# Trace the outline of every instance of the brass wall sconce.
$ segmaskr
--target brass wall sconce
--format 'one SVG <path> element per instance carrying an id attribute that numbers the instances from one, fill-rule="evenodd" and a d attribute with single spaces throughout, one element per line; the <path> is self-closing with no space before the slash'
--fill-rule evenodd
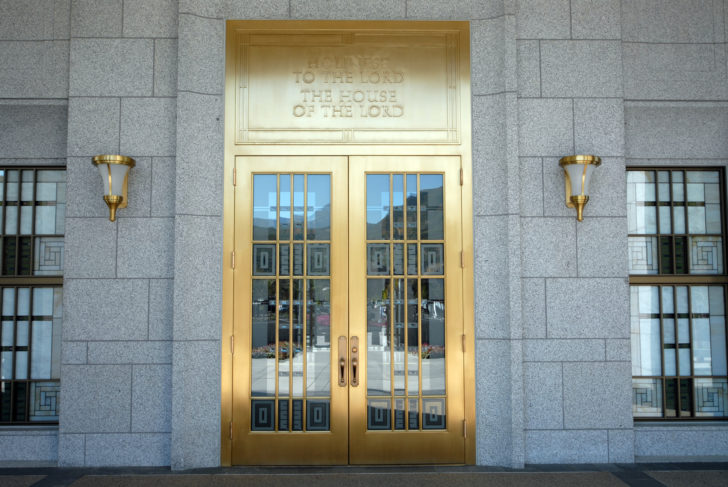
<path id="1" fill-rule="evenodd" d="M 128 175 L 129 169 L 135 166 L 135 160 L 129 157 L 120 155 L 98 155 L 92 158 L 93 164 L 98 167 L 101 175 L 104 186 L 104 200 L 108 206 L 110 211 L 110 221 L 116 221 L 116 209 L 126 208 L 128 201 Z"/>
<path id="2" fill-rule="evenodd" d="M 592 155 L 574 155 L 561 158 L 558 164 L 564 169 L 565 185 L 566 206 L 570 208 L 577 208 L 577 221 L 583 221 L 583 209 L 589 199 L 589 184 L 593 169 L 601 164 L 600 157 Z"/>

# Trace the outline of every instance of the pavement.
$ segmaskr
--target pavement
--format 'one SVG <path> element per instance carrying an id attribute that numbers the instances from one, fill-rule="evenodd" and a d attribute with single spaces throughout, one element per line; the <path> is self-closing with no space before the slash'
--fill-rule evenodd
<path id="1" fill-rule="evenodd" d="M 522 469 L 471 466 L 381 467 L 245 467 L 198 469 L 172 472 L 169 468 L 145 467 L 63 468 L 30 466 L 0 467 L 0 487 L 119 487 L 123 486 L 150 487 L 264 486 L 271 487 L 381 487 L 389 486 L 418 487 L 444 486 L 451 487 L 490 486 L 503 487 L 550 486 L 569 487 L 576 486 L 601 487 L 624 486 L 647 487 L 680 487 L 687 486 L 728 487 L 728 462 L 712 463 L 661 463 L 578 465 L 529 465 Z"/>

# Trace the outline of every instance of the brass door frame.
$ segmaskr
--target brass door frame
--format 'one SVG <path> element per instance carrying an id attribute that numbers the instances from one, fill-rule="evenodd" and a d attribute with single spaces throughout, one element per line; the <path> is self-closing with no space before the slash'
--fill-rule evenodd
<path id="1" fill-rule="evenodd" d="M 474 314 L 472 160 L 469 22 L 372 21 L 227 21 L 226 50 L 224 173 L 224 212 L 222 270 L 221 410 L 221 466 L 232 465 L 233 396 L 232 392 L 234 348 L 233 324 L 234 276 L 238 269 L 233 269 L 231 261 L 235 243 L 235 180 L 234 169 L 236 156 L 314 155 L 319 156 L 401 156 L 426 155 L 460 156 L 461 163 L 462 267 L 462 314 L 465 333 L 464 340 L 463 400 L 464 404 L 465 464 L 475 464 L 475 355 Z M 239 66 L 235 41 L 238 28 L 262 31 L 289 29 L 312 32 L 356 28 L 374 30 L 381 29 L 422 32 L 455 31 L 459 38 L 456 73 L 459 90 L 457 102 L 459 118 L 459 144 L 436 143 L 432 144 L 279 144 L 273 143 L 235 144 L 236 101 L 238 94 L 236 82 Z"/>

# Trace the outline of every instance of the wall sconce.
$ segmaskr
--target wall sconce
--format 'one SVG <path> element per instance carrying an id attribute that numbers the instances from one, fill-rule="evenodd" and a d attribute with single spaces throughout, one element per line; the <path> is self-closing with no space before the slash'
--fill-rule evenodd
<path id="1" fill-rule="evenodd" d="M 583 221 L 583 209 L 589 199 L 589 184 L 593 169 L 601 164 L 600 157 L 592 155 L 574 155 L 561 158 L 558 164 L 564 169 L 565 183 L 566 206 L 570 208 L 577 208 L 577 221 Z"/>
<path id="2" fill-rule="evenodd" d="M 120 155 L 98 155 L 92 158 L 93 164 L 98 167 L 101 175 L 104 186 L 104 200 L 108 205 L 110 212 L 110 221 L 115 221 L 116 217 L 116 210 L 120 208 L 126 208 L 128 201 L 128 173 L 129 169 L 135 166 L 135 160 L 129 157 Z"/>

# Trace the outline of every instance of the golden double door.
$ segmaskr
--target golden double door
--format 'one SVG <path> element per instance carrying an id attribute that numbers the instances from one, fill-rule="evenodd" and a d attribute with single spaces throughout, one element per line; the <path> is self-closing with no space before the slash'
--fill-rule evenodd
<path id="1" fill-rule="evenodd" d="M 466 374 L 466 342 L 471 343 L 463 314 L 462 215 L 460 158 L 456 156 L 238 156 L 235 160 L 234 220 L 233 331 L 230 443 L 232 464 L 262 465 L 467 463 L 468 426 L 465 400 Z"/>

